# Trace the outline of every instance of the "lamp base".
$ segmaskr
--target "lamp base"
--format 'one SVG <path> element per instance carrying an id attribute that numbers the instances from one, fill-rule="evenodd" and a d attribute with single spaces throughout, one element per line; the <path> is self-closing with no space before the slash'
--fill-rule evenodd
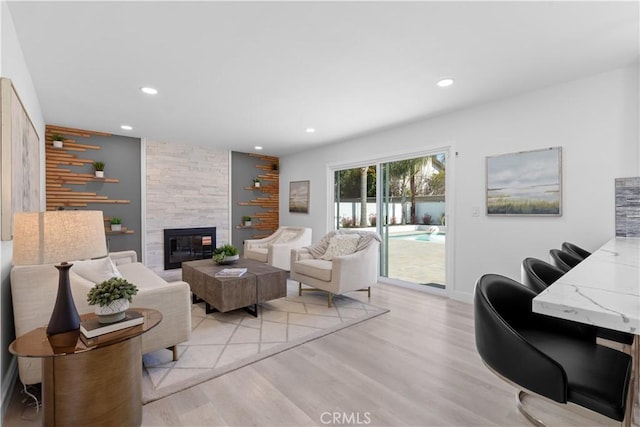
<path id="1" fill-rule="evenodd" d="M 46 331 L 51 345 L 56 353 L 66 353 L 74 351 L 79 337 L 80 318 L 73 300 L 69 279 L 69 271 L 72 265 L 65 262 L 55 266 L 59 271 L 59 285 L 55 305 Z"/>

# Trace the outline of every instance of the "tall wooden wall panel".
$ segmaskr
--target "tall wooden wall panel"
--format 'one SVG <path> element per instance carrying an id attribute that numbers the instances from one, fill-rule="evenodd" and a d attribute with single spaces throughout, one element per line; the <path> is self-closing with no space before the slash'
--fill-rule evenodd
<path id="1" fill-rule="evenodd" d="M 54 210 L 62 208 L 86 207 L 90 204 L 129 204 L 130 200 L 118 200 L 110 199 L 106 196 L 91 192 L 82 191 L 73 186 L 84 185 L 91 181 L 99 181 L 109 183 L 118 183 L 119 179 L 111 178 L 96 178 L 93 174 L 77 172 L 77 167 L 83 167 L 88 164 L 93 164 L 94 160 L 86 158 L 79 158 L 75 153 L 93 150 L 101 150 L 99 146 L 78 143 L 73 137 L 89 138 L 93 135 L 100 136 L 112 136 L 106 133 L 50 125 L 46 125 L 45 141 L 46 199 L 46 210 Z M 64 139 L 62 148 L 54 148 L 52 138 L 54 134 L 62 135 Z"/>
<path id="2" fill-rule="evenodd" d="M 271 156 L 261 155 L 249 153 L 249 156 L 258 158 L 262 162 L 255 165 L 256 169 L 259 171 L 258 176 L 261 181 L 261 185 L 259 189 L 252 187 L 245 187 L 246 190 L 253 191 L 259 195 L 248 202 L 240 202 L 239 205 L 244 206 L 255 206 L 263 209 L 251 215 L 257 220 L 252 226 L 256 231 L 252 238 L 260 238 L 265 237 L 273 233 L 279 226 L 279 158 Z M 274 171 L 274 164 L 276 168 Z"/>

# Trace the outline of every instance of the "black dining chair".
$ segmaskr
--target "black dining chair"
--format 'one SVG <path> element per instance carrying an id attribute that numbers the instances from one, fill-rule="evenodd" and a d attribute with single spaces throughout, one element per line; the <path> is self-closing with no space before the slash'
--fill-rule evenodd
<path id="1" fill-rule="evenodd" d="M 476 347 L 485 365 L 500 377 L 518 388 L 517 399 L 519 410 L 528 420 L 537 425 L 542 422 L 525 410 L 522 405 L 522 400 L 527 394 L 532 393 L 562 404 L 572 403 L 620 422 L 630 421 L 632 360 L 628 354 L 597 344 L 594 330 L 580 327 L 577 323 L 532 312 L 532 299 L 536 296 L 536 292 L 509 278 L 493 274 L 486 274 L 477 281 L 474 299 L 474 312 Z"/>
<path id="2" fill-rule="evenodd" d="M 565 272 L 565 273 L 580 263 L 583 260 L 577 256 L 567 252 L 557 249 L 551 249 L 549 252 L 551 263 L 553 265 Z"/>
<path id="3" fill-rule="evenodd" d="M 523 260 L 521 267 L 521 283 L 531 289 L 536 293 L 540 293 L 553 283 L 562 277 L 565 273 L 565 272 L 554 266 L 544 261 L 534 258 L 527 258 Z"/>
<path id="4" fill-rule="evenodd" d="M 570 253 L 574 255 L 575 255 L 583 260 L 592 254 L 588 251 L 572 243 L 568 242 L 563 242 L 561 247 L 562 251 Z"/>
<path id="5" fill-rule="evenodd" d="M 534 258 L 527 258 L 522 262 L 521 273 L 521 280 L 524 285 L 533 290 L 536 294 L 541 292 L 553 283 L 562 277 L 566 273 L 558 268 L 544 261 Z M 634 335 L 632 334 L 605 328 L 596 328 L 596 332 L 598 337 L 619 343 L 630 347 L 633 343 Z M 630 348 L 624 347 L 623 351 L 630 351 Z"/>

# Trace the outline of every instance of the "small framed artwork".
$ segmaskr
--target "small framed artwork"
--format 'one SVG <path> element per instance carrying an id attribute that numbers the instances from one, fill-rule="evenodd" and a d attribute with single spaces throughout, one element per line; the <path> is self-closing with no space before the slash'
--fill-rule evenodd
<path id="1" fill-rule="evenodd" d="M 309 197 L 310 181 L 306 181 L 291 181 L 289 191 L 289 212 L 302 213 L 309 213 Z"/>
<path id="2" fill-rule="evenodd" d="M 487 215 L 492 216 L 562 216 L 562 151 L 560 146 L 551 148 L 492 156 L 486 158 L 486 197 Z"/>

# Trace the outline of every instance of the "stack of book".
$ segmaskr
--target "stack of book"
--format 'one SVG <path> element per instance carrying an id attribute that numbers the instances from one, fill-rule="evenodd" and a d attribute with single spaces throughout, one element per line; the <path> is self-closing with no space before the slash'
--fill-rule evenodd
<path id="1" fill-rule="evenodd" d="M 140 312 L 133 310 L 127 310 L 125 314 L 125 318 L 116 322 L 105 324 L 100 324 L 97 316 L 85 321 L 81 322 L 80 329 L 81 332 L 80 337 L 83 343 L 87 346 L 93 346 L 125 336 L 130 332 L 129 328 L 135 327 L 144 323 L 144 317 Z"/>
<path id="2" fill-rule="evenodd" d="M 216 278 L 235 277 L 240 277 L 246 273 L 247 272 L 247 268 L 225 268 L 216 273 L 215 276 Z"/>

